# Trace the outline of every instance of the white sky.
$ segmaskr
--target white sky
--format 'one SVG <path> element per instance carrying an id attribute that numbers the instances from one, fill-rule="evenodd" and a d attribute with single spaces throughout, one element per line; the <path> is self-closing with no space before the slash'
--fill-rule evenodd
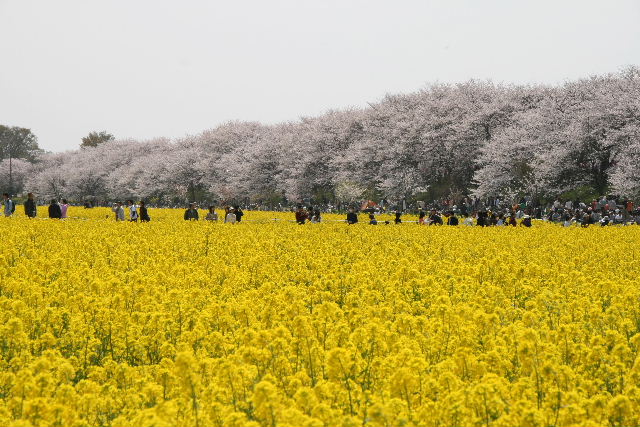
<path id="1" fill-rule="evenodd" d="M 367 105 L 388 93 L 411 92 L 433 82 L 455 82 L 489 78 L 497 82 L 559 83 L 588 75 L 619 71 L 622 67 L 640 63 L 640 1 L 616 1 L 500 1 L 256 0 L 231 1 L 99 0 L 0 0 L 0 124 L 28 127 L 39 137 L 39 145 L 49 151 L 73 150 L 90 131 L 107 130 L 119 138 L 177 137 L 200 132 L 229 120 L 254 120 L 271 123 L 322 113 L 328 109 Z"/>

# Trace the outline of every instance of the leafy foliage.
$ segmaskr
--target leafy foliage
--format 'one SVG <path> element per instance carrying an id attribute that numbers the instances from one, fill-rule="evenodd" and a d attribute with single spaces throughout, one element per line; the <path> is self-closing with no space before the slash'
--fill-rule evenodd
<path id="1" fill-rule="evenodd" d="M 42 150 L 38 147 L 37 138 L 29 129 L 15 126 L 11 127 L 0 125 L 0 160 L 9 159 L 14 159 L 19 158 L 31 162 L 35 161 Z"/>
<path id="2" fill-rule="evenodd" d="M 111 141 L 115 140 L 115 137 L 111 134 L 104 131 L 99 132 L 93 131 L 88 134 L 87 136 L 82 138 L 82 142 L 80 146 L 83 149 L 96 147 L 101 144 Z"/>

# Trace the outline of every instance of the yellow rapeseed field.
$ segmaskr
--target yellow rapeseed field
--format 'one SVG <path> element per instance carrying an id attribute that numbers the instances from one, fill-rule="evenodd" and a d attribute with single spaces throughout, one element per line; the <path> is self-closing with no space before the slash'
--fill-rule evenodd
<path id="1" fill-rule="evenodd" d="M 368 226 L 339 223 L 296 225 L 290 213 L 246 212 L 243 223 L 232 225 L 182 221 L 182 211 L 150 209 L 152 223 L 116 223 L 110 210 L 71 208 L 69 220 L 25 219 L 20 208 L 14 218 L 0 218 L 0 426 L 476 426 L 636 426 L 640 424 L 640 226 L 576 229 L 536 223 L 533 228 L 426 227 L 412 224 Z"/>

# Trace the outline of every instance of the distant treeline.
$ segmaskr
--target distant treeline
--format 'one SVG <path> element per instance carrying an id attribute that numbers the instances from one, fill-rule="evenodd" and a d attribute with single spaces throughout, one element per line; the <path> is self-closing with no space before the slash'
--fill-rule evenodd
<path id="1" fill-rule="evenodd" d="M 320 203 L 346 202 L 365 199 L 428 200 L 466 196 L 515 198 L 525 194 L 542 199 L 561 197 L 586 199 L 609 193 L 636 198 L 640 193 L 640 67 L 631 67 L 618 73 L 584 79 L 557 86 L 500 85 L 484 81 L 471 81 L 455 85 L 435 84 L 412 94 L 390 95 L 364 109 L 336 111 L 271 126 L 253 122 L 230 122 L 196 136 L 173 140 L 116 140 L 70 152 L 41 155 L 36 163 L 13 161 L 13 181 L 20 191 L 32 191 L 42 197 L 64 197 L 75 200 L 135 198 L 168 202 L 192 199 L 266 203 L 270 204 L 307 199 Z M 7 180 L 7 166 L 3 165 L 1 179 Z"/>

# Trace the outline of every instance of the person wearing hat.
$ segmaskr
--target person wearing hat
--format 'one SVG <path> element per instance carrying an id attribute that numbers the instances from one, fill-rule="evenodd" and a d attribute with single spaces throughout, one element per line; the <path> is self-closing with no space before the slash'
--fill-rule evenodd
<path id="1" fill-rule="evenodd" d="M 223 222 L 228 223 L 235 224 L 237 220 L 236 213 L 235 215 L 235 210 L 233 207 L 229 207 L 229 210 L 225 218 L 225 221 Z"/>
<path id="2" fill-rule="evenodd" d="M 112 208 L 113 213 L 114 211 L 116 221 L 124 221 L 125 219 L 125 215 L 123 206 L 122 202 L 116 202 Z"/>
<path id="3" fill-rule="evenodd" d="M 308 213 L 307 212 L 302 205 L 298 205 L 298 207 L 295 213 L 295 217 L 296 223 L 300 225 L 304 225 L 308 217 Z"/>
<path id="4" fill-rule="evenodd" d="M 531 227 L 532 225 L 531 219 L 530 215 L 525 214 L 520 224 L 522 226 L 527 227 Z"/>

